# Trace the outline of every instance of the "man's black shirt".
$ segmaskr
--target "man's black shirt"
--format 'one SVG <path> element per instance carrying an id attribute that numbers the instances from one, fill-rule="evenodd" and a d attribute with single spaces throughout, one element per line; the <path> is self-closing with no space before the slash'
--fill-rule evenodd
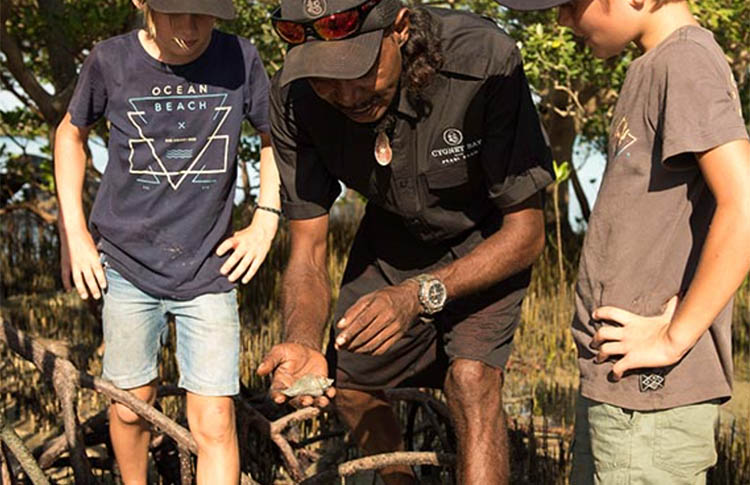
<path id="1" fill-rule="evenodd" d="M 550 150 L 536 113 L 515 42 L 489 20 L 469 13 L 427 8 L 438 27 L 444 58 L 443 66 L 423 94 L 431 109 L 421 115 L 409 102 L 403 89 L 394 105 L 396 120 L 390 140 L 394 159 L 384 168 L 374 160 L 375 125 L 355 123 L 317 96 L 304 78 L 281 88 L 278 73 L 272 81 L 271 109 L 272 137 L 281 178 L 284 211 L 290 219 L 313 218 L 327 213 L 340 192 L 339 180 L 368 198 L 368 207 L 350 258 L 350 265 L 373 259 L 392 284 L 464 255 L 502 226 L 502 210 L 526 200 L 553 181 Z M 528 281 L 528 273 L 516 279 L 515 289 Z"/>

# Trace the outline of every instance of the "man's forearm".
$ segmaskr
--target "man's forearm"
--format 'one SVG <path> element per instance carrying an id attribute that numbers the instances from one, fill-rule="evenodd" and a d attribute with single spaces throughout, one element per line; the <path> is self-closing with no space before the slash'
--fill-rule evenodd
<path id="1" fill-rule="evenodd" d="M 282 313 L 284 332 L 284 341 L 301 344 L 319 351 L 322 346 L 324 329 L 329 317 L 331 294 L 331 288 L 328 274 L 324 267 L 319 268 L 291 262 L 284 274 L 282 288 Z"/>
<path id="2" fill-rule="evenodd" d="M 445 283 L 449 300 L 459 298 L 487 288 L 531 266 L 544 248 L 544 220 L 538 195 L 522 205 L 519 209 L 507 214 L 499 231 L 489 237 L 465 256 L 433 273 Z"/>

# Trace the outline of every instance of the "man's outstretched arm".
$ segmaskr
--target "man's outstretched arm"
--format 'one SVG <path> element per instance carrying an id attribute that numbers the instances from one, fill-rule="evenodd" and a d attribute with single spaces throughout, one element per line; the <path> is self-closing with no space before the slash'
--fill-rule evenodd
<path id="1" fill-rule="evenodd" d="M 280 391 L 290 386 L 301 377 L 310 374 L 327 377 L 328 372 L 326 360 L 321 351 L 323 334 L 330 310 L 331 289 L 327 266 L 327 248 L 328 214 L 310 219 L 290 221 L 291 251 L 288 266 L 284 273 L 282 284 L 282 320 L 284 331 L 284 342 L 273 347 L 265 357 L 257 371 L 259 375 L 273 374 L 271 397 L 279 404 L 287 399 Z M 315 399 L 311 396 L 301 396 L 293 403 L 305 406 L 315 404 L 324 408 L 336 392 L 331 387 L 326 394 Z"/>

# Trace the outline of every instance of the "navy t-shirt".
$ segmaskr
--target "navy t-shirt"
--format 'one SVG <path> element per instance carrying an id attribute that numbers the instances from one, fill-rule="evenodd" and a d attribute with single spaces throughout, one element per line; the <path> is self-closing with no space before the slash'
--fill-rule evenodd
<path id="1" fill-rule="evenodd" d="M 109 264 L 140 289 L 155 296 L 177 299 L 190 299 L 202 294 L 227 291 L 234 286 L 219 271 L 224 259 L 215 255 L 216 248 L 231 232 L 231 221 L 237 169 L 236 158 L 242 120 L 247 118 L 259 132 L 268 132 L 268 79 L 255 47 L 246 39 L 214 30 L 209 47 L 199 58 L 186 65 L 167 65 L 151 57 L 143 48 L 135 31 L 106 40 L 96 45 L 84 63 L 69 109 L 74 126 L 89 126 L 104 115 L 110 123 L 109 160 L 90 216 L 89 227 L 100 251 L 106 255 Z"/>

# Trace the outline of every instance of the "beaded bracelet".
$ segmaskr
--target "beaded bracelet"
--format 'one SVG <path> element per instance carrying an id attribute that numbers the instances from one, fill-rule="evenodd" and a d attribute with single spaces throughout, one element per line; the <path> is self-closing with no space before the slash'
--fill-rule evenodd
<path id="1" fill-rule="evenodd" d="M 262 210 L 276 214 L 277 216 L 281 217 L 282 213 L 283 212 L 279 209 L 261 205 L 256 205 L 254 210 Z"/>

